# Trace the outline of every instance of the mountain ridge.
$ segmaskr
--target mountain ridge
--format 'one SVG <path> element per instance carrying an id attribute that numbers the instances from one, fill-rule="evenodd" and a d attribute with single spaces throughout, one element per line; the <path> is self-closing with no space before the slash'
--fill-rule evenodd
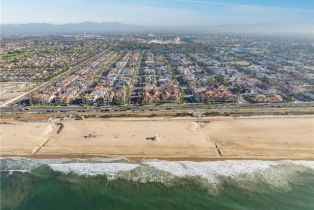
<path id="1" fill-rule="evenodd" d="M 165 32 L 190 33 L 209 33 L 213 32 L 215 33 L 219 32 L 226 33 L 257 33 L 261 34 L 266 33 L 303 33 L 314 34 L 314 27 L 306 25 L 290 25 L 288 26 L 280 24 L 271 24 L 267 23 L 239 25 L 230 24 L 211 26 L 176 26 L 171 27 L 153 26 L 142 26 L 127 24 L 116 22 L 83 22 L 79 23 L 56 24 L 46 23 L 36 23 L 14 24 L 1 24 L 1 35 L 26 34 L 63 34 L 86 33 L 151 33 Z"/>

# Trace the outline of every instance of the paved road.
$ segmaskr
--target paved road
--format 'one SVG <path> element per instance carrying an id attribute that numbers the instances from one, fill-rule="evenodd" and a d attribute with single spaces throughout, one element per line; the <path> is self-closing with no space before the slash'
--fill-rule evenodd
<path id="1" fill-rule="evenodd" d="M 292 103 L 270 104 L 231 104 L 211 105 L 197 104 L 193 104 L 175 105 L 177 104 L 169 105 L 150 105 L 138 106 L 134 105 L 118 106 L 109 106 L 95 107 L 91 106 L 87 107 L 79 106 L 42 106 L 18 107 L 14 106 L 6 107 L 1 107 L 0 110 L 1 114 L 12 113 L 36 113 L 71 112 L 110 112 L 133 111 L 158 111 L 171 110 L 175 111 L 188 110 L 210 110 L 208 109 L 217 110 L 236 110 L 253 109 L 260 110 L 258 109 L 276 108 L 280 109 L 287 108 L 314 108 L 314 102 L 310 103 Z"/>

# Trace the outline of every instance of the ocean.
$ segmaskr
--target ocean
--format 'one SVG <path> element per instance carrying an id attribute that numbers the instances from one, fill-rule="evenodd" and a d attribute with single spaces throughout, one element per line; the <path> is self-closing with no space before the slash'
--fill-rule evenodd
<path id="1" fill-rule="evenodd" d="M 195 210 L 199 209 L 228 210 L 314 210 L 314 161 L 269 161 L 247 160 L 213 161 L 203 162 L 146 160 L 136 161 L 123 158 L 60 159 L 36 159 L 14 158 L 1 158 L 1 209 L 32 210 L 116 210 L 124 209 L 131 210 Z"/>

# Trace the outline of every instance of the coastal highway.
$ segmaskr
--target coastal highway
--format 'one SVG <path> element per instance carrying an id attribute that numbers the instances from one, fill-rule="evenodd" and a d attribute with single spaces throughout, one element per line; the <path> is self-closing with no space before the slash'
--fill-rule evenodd
<path id="1" fill-rule="evenodd" d="M 184 104 L 180 105 L 176 104 L 158 105 L 148 105 L 138 106 L 134 105 L 112 106 L 103 106 L 99 107 L 91 106 L 14 106 L 0 107 L 0 112 L 2 116 L 2 114 L 19 113 L 29 113 L 40 114 L 51 113 L 66 112 L 70 113 L 81 112 L 93 113 L 112 112 L 135 111 L 141 112 L 142 111 L 188 111 L 186 110 L 195 111 L 218 110 L 218 111 L 229 110 L 233 110 L 235 111 L 240 110 L 249 109 L 260 111 L 264 109 L 276 108 L 280 109 L 291 108 L 299 109 L 314 108 L 314 102 L 307 103 L 289 103 L 267 104 L 218 104 L 214 105 L 198 104 Z"/>

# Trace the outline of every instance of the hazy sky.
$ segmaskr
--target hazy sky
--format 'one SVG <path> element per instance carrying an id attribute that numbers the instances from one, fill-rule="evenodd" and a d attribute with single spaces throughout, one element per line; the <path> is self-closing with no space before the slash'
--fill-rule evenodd
<path id="1" fill-rule="evenodd" d="M 1 0 L 1 23 L 44 23 L 42 22 L 59 24 L 66 23 L 71 23 L 87 21 L 104 22 L 108 21 L 113 22 L 119 22 L 129 24 L 151 26 L 198 26 L 228 24 L 254 24 L 258 23 L 295 24 L 314 25 L 314 0 Z"/>

